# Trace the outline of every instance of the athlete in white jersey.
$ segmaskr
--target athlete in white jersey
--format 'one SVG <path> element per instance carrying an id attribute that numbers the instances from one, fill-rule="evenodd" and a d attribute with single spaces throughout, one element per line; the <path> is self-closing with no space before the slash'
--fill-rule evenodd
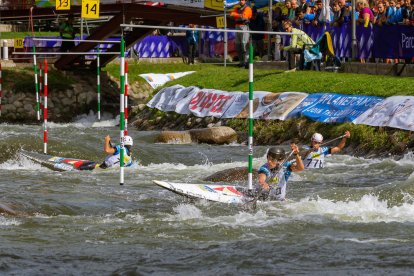
<path id="1" fill-rule="evenodd" d="M 296 162 L 286 162 L 282 164 L 283 161 L 286 157 L 285 151 L 281 148 L 273 147 L 268 150 L 267 157 L 268 162 L 259 168 L 258 173 L 258 184 L 257 189 L 262 193 L 262 197 L 271 199 L 284 200 L 286 195 L 288 179 L 292 172 L 298 172 L 303 170 L 304 166 L 301 158 L 299 154 L 299 150 L 296 144 L 291 144 L 291 148 L 295 156 Z"/>
<path id="2" fill-rule="evenodd" d="M 325 156 L 329 154 L 334 154 L 339 152 L 345 147 L 347 138 L 350 138 L 350 132 L 346 131 L 344 135 L 339 144 L 335 147 L 331 147 L 321 146 L 323 141 L 323 137 L 320 133 L 315 133 L 312 135 L 310 148 L 305 154 L 303 158 L 303 162 L 306 169 L 318 169 L 324 167 Z"/>
<path id="3" fill-rule="evenodd" d="M 115 166 L 119 166 L 120 160 L 120 145 L 112 146 L 110 140 L 110 136 L 108 135 L 105 137 L 104 152 L 108 154 L 104 161 L 99 167 L 104 169 L 109 168 Z M 127 167 L 132 165 L 132 161 L 131 154 L 132 156 L 131 148 L 133 144 L 133 139 L 129 136 L 124 136 L 124 149 L 125 147 L 124 161 L 125 167 Z"/>

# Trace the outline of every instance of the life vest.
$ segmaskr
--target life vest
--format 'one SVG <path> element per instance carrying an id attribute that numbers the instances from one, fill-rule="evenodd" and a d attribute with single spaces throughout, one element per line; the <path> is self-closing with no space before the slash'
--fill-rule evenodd
<path id="1" fill-rule="evenodd" d="M 105 159 L 104 164 L 105 165 L 101 167 L 109 168 L 115 166 L 119 166 L 120 160 L 120 147 L 118 144 L 115 148 L 114 146 L 115 151 L 114 154 L 110 155 L 108 155 Z M 128 149 L 129 148 L 125 147 L 124 161 L 125 167 L 128 167 L 132 165 L 132 161 L 131 154 Z"/>
<path id="2" fill-rule="evenodd" d="M 323 168 L 324 166 L 324 159 L 326 155 L 330 154 L 330 148 L 326 147 L 321 147 L 316 151 L 310 151 L 305 157 L 303 161 L 305 169 L 316 169 Z"/>
<path id="3" fill-rule="evenodd" d="M 265 164 L 259 168 L 258 173 L 262 173 L 266 175 L 266 181 L 271 187 L 268 197 L 271 199 L 284 200 L 286 196 L 286 193 L 288 180 L 291 174 L 291 170 L 290 167 L 292 163 L 290 162 L 286 162 L 281 170 L 277 167 L 270 170 L 268 163 Z M 261 189 L 259 183 L 257 188 Z"/>

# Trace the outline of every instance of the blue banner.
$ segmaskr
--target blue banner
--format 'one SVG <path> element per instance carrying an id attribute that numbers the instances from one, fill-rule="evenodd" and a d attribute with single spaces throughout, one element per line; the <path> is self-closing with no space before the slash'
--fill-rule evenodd
<path id="1" fill-rule="evenodd" d="M 298 116 L 304 116 L 316 121 L 323 122 L 332 122 L 336 123 L 351 122 L 367 110 L 383 100 L 383 97 L 367 96 L 355 96 L 339 94 L 323 93 L 318 93 L 314 94 L 311 94 L 289 114 L 287 118 Z"/>

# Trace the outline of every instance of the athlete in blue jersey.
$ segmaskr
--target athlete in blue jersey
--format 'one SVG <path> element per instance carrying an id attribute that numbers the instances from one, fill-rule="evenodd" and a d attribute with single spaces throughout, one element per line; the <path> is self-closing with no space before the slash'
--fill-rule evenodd
<path id="1" fill-rule="evenodd" d="M 295 162 L 286 162 L 282 164 L 283 161 L 286 157 L 285 151 L 281 148 L 273 147 L 269 148 L 267 155 L 267 163 L 260 167 L 258 171 L 258 184 L 257 189 L 262 193 L 262 197 L 271 199 L 284 200 L 286 195 L 286 191 L 288 180 L 292 172 L 299 172 L 303 170 L 304 166 L 300 155 L 299 154 L 299 150 L 297 145 L 291 143 L 291 148 L 295 157 Z"/>
<path id="2" fill-rule="evenodd" d="M 107 155 L 108 154 L 104 161 L 99 167 L 104 169 L 109 168 L 115 166 L 119 166 L 120 160 L 120 149 L 121 149 L 120 145 L 112 146 L 110 140 L 111 140 L 109 135 L 105 136 L 104 151 Z M 124 149 L 125 147 L 124 161 L 125 167 L 131 166 L 132 164 L 132 159 L 131 157 L 132 153 L 131 148 L 133 144 L 133 139 L 129 136 L 124 136 Z"/>
<path id="3" fill-rule="evenodd" d="M 321 146 L 323 140 L 323 136 L 319 133 L 314 133 L 312 136 L 310 149 L 304 154 L 303 161 L 305 169 L 318 169 L 324 167 L 324 160 L 326 155 L 338 153 L 345 147 L 347 138 L 350 138 L 350 132 L 346 131 L 344 135 L 339 144 L 335 147 L 331 147 Z"/>

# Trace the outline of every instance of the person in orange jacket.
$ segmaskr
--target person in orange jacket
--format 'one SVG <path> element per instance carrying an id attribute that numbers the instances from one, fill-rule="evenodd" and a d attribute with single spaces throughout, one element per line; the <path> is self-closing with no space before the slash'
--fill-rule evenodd
<path id="1" fill-rule="evenodd" d="M 246 0 L 239 0 L 240 7 L 236 7 L 230 15 L 235 21 L 236 25 L 236 30 L 240 30 L 247 31 L 249 30 L 249 22 L 252 16 L 252 9 L 246 4 Z M 242 33 L 236 33 L 235 38 L 235 45 L 239 60 L 239 66 L 242 67 L 248 68 L 248 63 L 247 46 L 249 39 L 249 33 L 246 32 Z"/>

